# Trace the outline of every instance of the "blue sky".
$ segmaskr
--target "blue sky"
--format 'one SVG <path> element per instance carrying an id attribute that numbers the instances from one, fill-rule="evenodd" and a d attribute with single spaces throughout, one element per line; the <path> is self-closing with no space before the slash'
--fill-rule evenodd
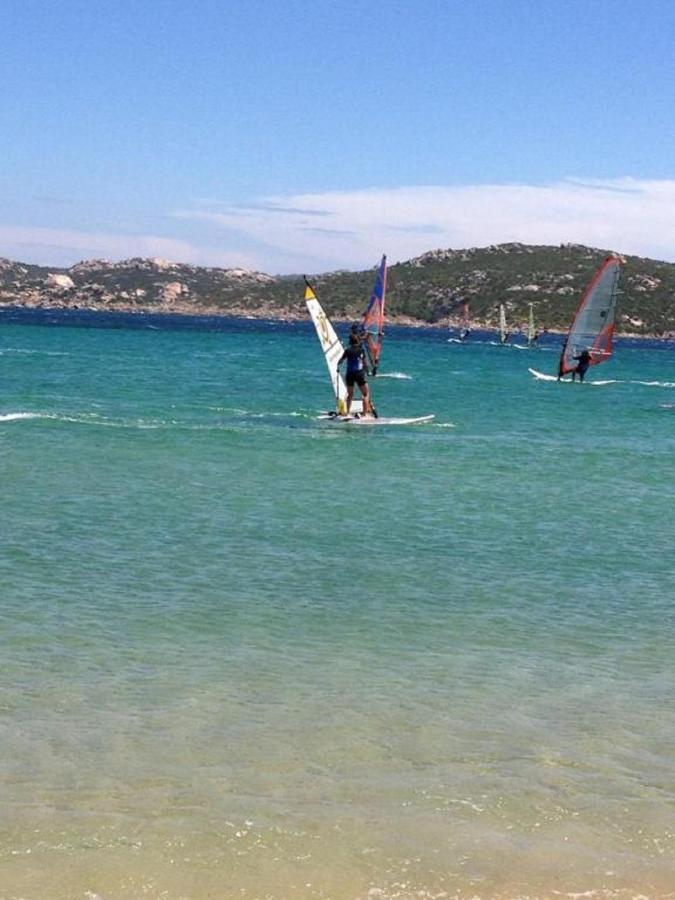
<path id="1" fill-rule="evenodd" d="M 514 240 L 537 243 L 582 242 L 613 250 L 675 260 L 675 82 L 672 59 L 675 42 L 675 4 L 649 1 L 642 7 L 622 0 L 403 2 L 223 0 L 115 0 L 5 0 L 1 7 L 0 196 L 0 256 L 52 265 L 69 265 L 82 258 L 148 255 L 201 264 L 250 267 L 274 273 L 374 266 L 383 251 L 395 262 L 439 246 L 464 247 Z"/>

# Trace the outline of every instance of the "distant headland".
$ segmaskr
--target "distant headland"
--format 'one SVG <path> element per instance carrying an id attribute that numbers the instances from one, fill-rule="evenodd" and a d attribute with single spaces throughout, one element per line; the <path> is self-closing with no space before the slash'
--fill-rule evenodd
<path id="1" fill-rule="evenodd" d="M 468 300 L 472 323 L 480 327 L 497 327 L 499 303 L 504 304 L 511 327 L 516 328 L 526 321 L 531 303 L 538 329 L 565 330 L 594 271 L 609 251 L 575 244 L 552 246 L 509 243 L 482 248 L 433 250 L 411 260 L 390 265 L 387 295 L 387 318 L 394 323 L 416 325 L 442 325 L 452 323 L 459 299 Z M 228 269 L 200 267 L 157 259 L 136 258 L 115 262 L 96 260 L 82 261 L 69 268 L 44 267 L 0 258 L 0 307 L 79 308 L 113 311 L 179 313 L 197 315 L 247 316 L 293 320 L 306 318 L 302 276 L 276 276 L 238 268 Z M 639 336 L 675 337 L 675 264 L 623 255 L 626 263 L 620 286 L 617 332 Z M 357 272 L 340 271 L 310 276 L 324 308 L 336 319 L 358 319 L 369 296 L 374 278 L 374 269 Z"/>

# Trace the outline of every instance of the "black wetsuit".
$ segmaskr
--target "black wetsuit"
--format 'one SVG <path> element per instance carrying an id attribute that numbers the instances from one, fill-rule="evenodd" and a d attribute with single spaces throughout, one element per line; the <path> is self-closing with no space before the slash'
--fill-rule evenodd
<path id="1" fill-rule="evenodd" d="M 583 350 L 579 355 L 574 357 L 574 359 L 578 360 L 578 364 L 572 375 L 578 374 L 581 382 L 583 382 L 586 372 L 591 363 L 591 356 L 589 350 Z"/>
<path id="2" fill-rule="evenodd" d="M 362 345 L 360 344 L 350 344 L 345 350 L 340 360 L 340 363 L 346 359 L 347 360 L 346 383 L 348 387 L 353 386 L 355 383 L 361 387 L 366 384 L 366 372 L 364 351 Z"/>

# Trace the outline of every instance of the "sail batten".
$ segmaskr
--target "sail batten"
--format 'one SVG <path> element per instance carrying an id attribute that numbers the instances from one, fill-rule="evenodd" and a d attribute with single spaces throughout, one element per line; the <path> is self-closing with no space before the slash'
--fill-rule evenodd
<path id="1" fill-rule="evenodd" d="M 365 336 L 365 346 L 372 374 L 376 375 L 380 360 L 384 333 L 385 300 L 386 292 L 387 270 L 386 255 L 383 255 L 376 277 L 374 286 L 362 319 L 362 325 Z"/>
<path id="2" fill-rule="evenodd" d="M 611 359 L 615 321 L 618 283 L 622 261 L 619 257 L 611 256 L 605 259 L 595 274 L 582 298 L 573 321 L 560 358 L 559 372 L 561 376 L 576 370 L 579 355 L 586 349 L 590 355 L 590 365 L 596 365 Z"/>

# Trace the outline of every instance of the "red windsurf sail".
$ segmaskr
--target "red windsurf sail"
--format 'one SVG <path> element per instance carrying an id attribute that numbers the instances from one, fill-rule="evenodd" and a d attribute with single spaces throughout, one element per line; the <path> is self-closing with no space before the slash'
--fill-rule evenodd
<path id="1" fill-rule="evenodd" d="M 575 371 L 579 355 L 586 349 L 590 355 L 590 365 L 596 365 L 606 361 L 611 357 L 615 322 L 618 283 L 623 260 L 615 256 L 611 256 L 605 259 L 591 281 L 581 301 L 572 324 L 560 358 L 559 376 Z"/>

